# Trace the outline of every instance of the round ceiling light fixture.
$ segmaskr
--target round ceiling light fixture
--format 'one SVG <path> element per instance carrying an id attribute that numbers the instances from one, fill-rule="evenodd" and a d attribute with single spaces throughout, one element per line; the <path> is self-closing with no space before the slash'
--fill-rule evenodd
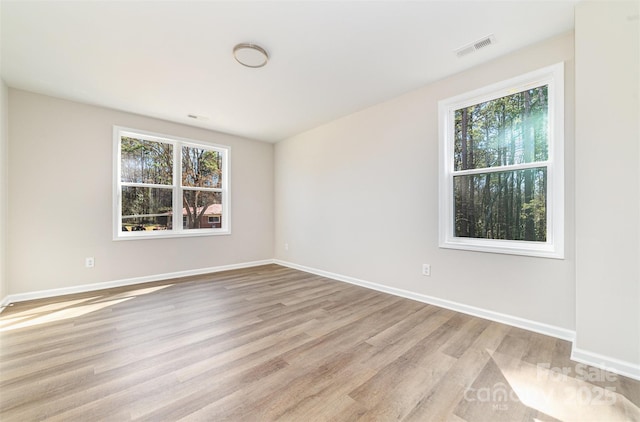
<path id="1" fill-rule="evenodd" d="M 244 66 L 252 68 L 259 68 L 264 66 L 267 64 L 269 57 L 267 52 L 261 47 L 257 45 L 249 43 L 240 43 L 234 47 L 233 54 L 236 60 L 237 61 Z"/>

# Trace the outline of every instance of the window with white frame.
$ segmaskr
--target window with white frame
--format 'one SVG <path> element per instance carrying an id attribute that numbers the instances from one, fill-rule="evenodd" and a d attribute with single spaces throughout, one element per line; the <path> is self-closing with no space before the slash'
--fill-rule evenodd
<path id="1" fill-rule="evenodd" d="M 440 246 L 446 248 L 558 258 L 564 258 L 564 179 L 563 175 L 564 99 L 564 67 L 562 63 L 439 102 L 440 140 Z"/>
<path id="2" fill-rule="evenodd" d="M 114 239 L 134 239 L 185 236 L 226 234 L 230 233 L 229 212 L 229 161 L 230 147 L 211 145 L 185 139 L 118 127 L 114 127 Z M 210 223 L 210 215 L 214 215 L 219 219 L 213 228 Z"/>

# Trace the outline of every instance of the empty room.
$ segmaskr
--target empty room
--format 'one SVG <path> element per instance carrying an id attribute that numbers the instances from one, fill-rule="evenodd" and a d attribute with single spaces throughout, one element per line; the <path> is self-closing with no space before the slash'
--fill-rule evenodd
<path id="1" fill-rule="evenodd" d="M 363 1 L 0 1 L 0 421 L 468 421 L 640 421 L 640 1 L 533 0 Z"/>

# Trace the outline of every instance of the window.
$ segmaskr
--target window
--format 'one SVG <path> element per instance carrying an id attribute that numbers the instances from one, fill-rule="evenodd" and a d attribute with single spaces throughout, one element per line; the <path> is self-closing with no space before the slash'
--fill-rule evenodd
<path id="1" fill-rule="evenodd" d="M 114 195 L 114 239 L 148 238 L 224 234 L 229 234 L 229 147 L 202 144 L 190 140 L 116 127 L 114 131 L 114 172 L 115 176 Z M 210 224 L 211 214 L 218 218 L 217 224 Z"/>
<path id="2" fill-rule="evenodd" d="M 563 258 L 564 205 L 563 148 L 564 121 L 563 64 L 558 64 L 528 74 L 439 102 L 440 129 L 440 246 L 446 248 L 559 258 Z"/>

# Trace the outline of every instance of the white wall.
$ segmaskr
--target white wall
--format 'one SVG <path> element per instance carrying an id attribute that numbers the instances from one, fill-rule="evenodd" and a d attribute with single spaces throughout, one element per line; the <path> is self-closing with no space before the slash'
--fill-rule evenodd
<path id="1" fill-rule="evenodd" d="M 580 2 L 576 8 L 576 163 L 577 337 L 575 354 L 608 356 L 636 365 L 636 376 L 640 377 L 640 170 L 640 164 L 639 51 L 639 2 Z"/>
<path id="2" fill-rule="evenodd" d="M 273 258 L 273 145 L 117 111 L 62 100 L 9 88 L 9 187 L 9 294 L 13 294 L 68 287 L 269 259 Z M 232 235 L 168 239 L 112 241 L 112 166 L 113 124 L 122 126 L 231 146 Z M 95 269 L 84 269 L 84 258 L 95 256 Z"/>
<path id="3" fill-rule="evenodd" d="M 276 206 L 276 258 L 295 264 L 476 307 L 570 330 L 575 328 L 574 178 L 573 87 L 573 35 L 568 34 L 526 49 L 325 125 L 276 144 L 275 160 Z M 561 260 L 439 249 L 438 244 L 438 135 L 437 104 L 439 100 L 565 60 L 566 110 L 565 115 L 566 169 L 566 259 Z M 421 263 L 431 263 L 432 277 L 421 276 Z"/>
<path id="4" fill-rule="evenodd" d="M 7 226 L 8 204 L 8 89 L 5 83 L 0 78 L 0 302 L 8 295 L 7 263 Z"/>

